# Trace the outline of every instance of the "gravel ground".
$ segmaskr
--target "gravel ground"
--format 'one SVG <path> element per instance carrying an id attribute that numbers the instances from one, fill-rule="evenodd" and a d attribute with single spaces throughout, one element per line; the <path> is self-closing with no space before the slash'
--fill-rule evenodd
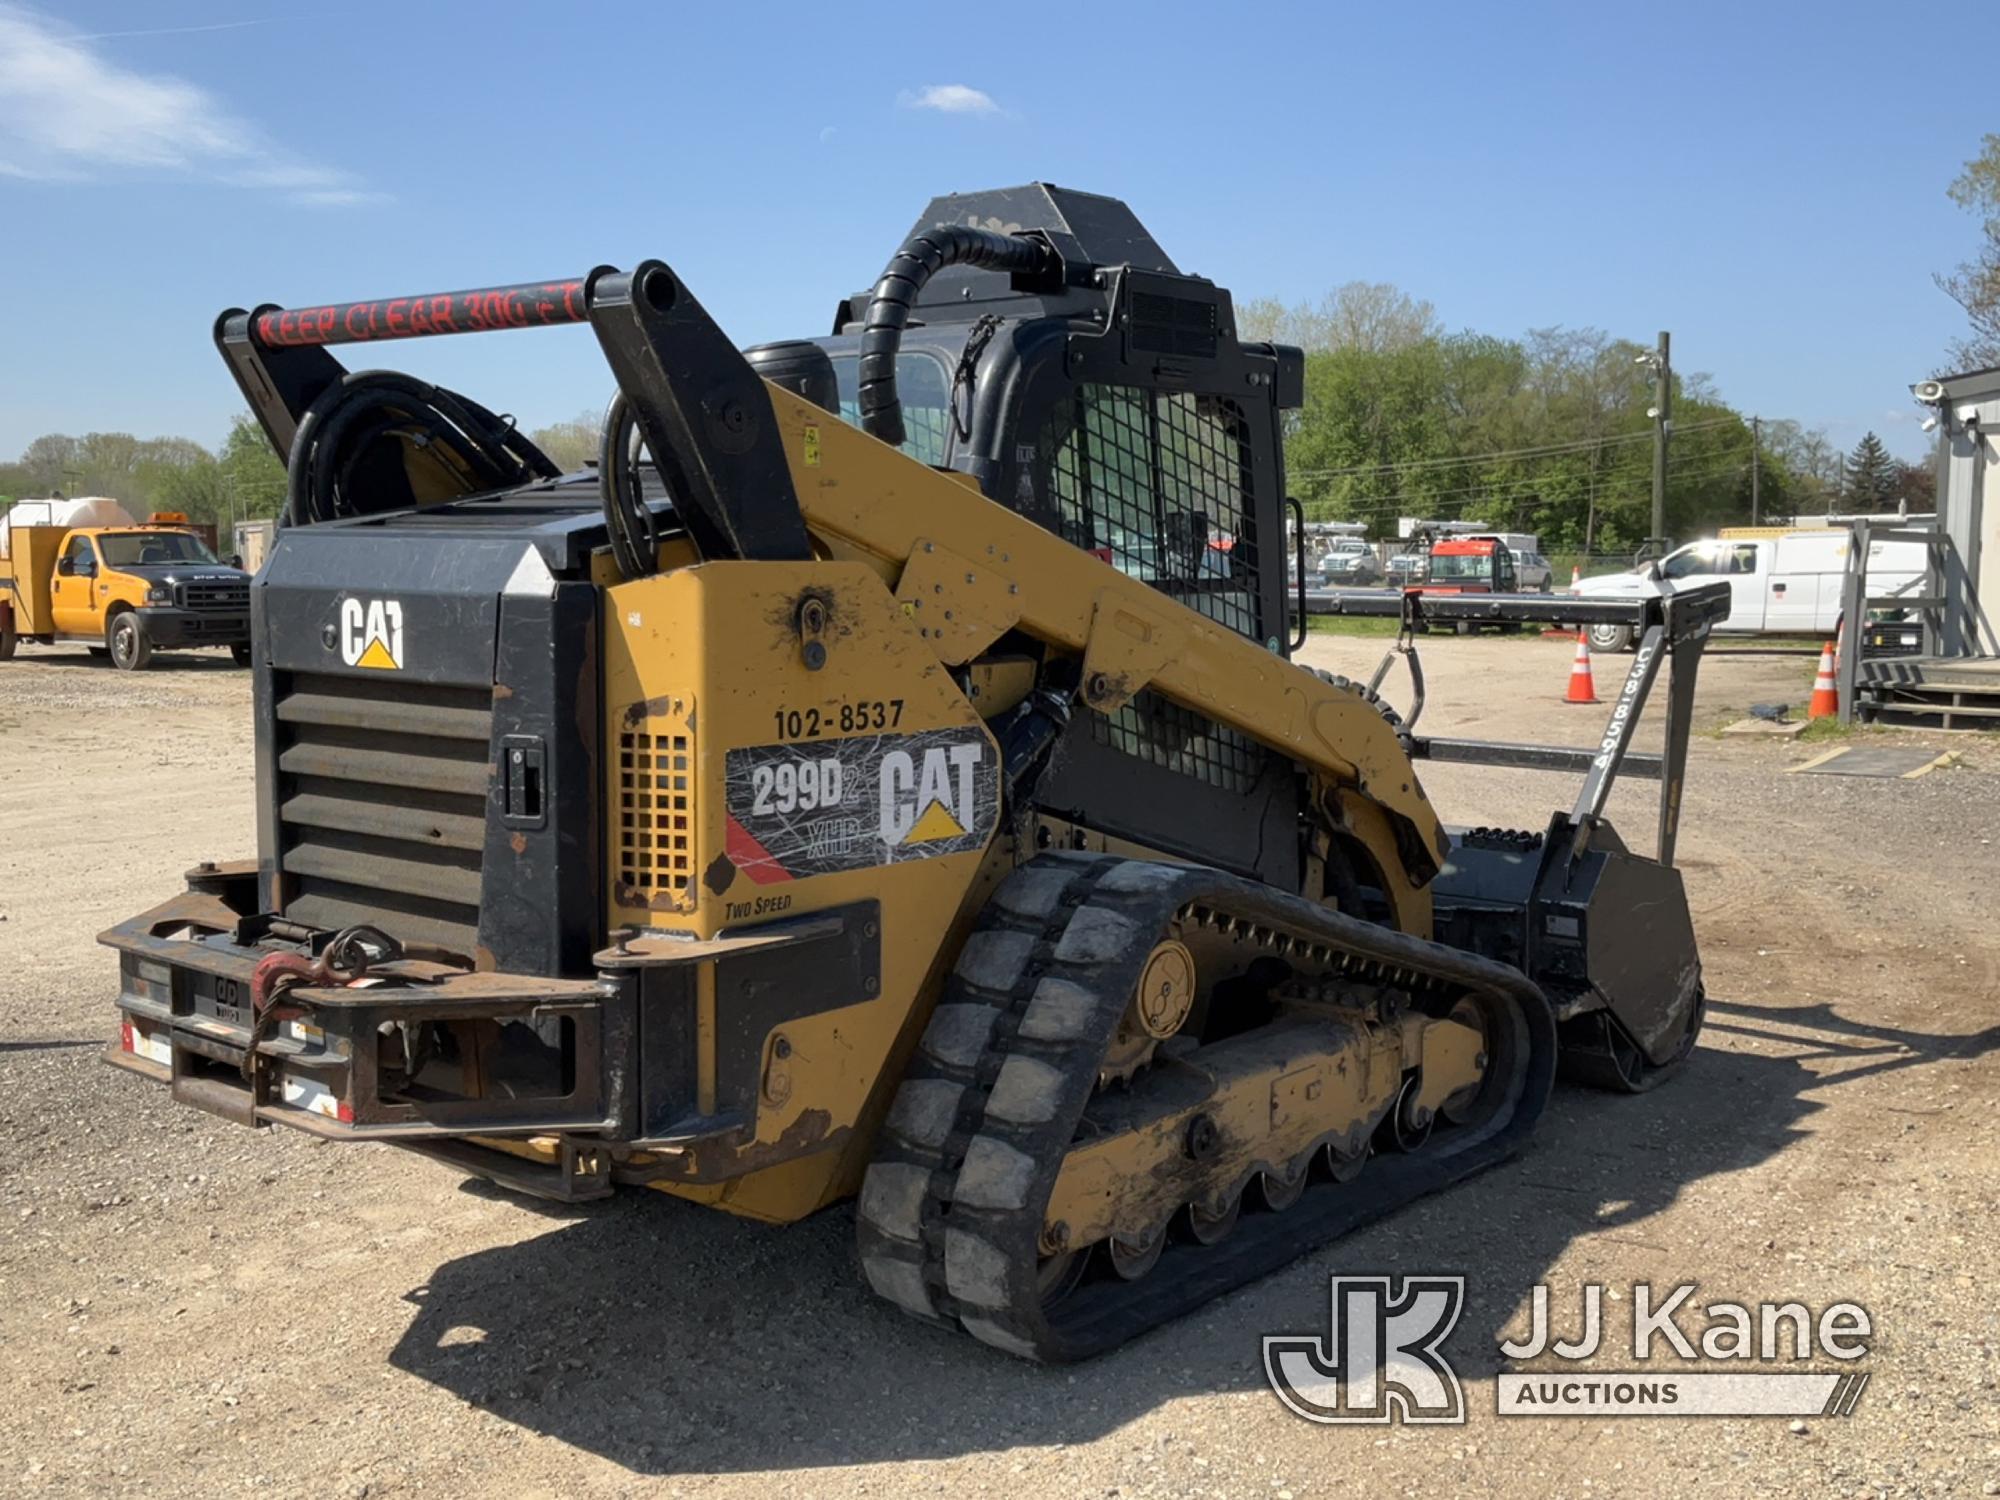
<path id="1" fill-rule="evenodd" d="M 785 1231 L 758 1227 L 640 1192 L 580 1211 L 528 1207 L 390 1148 L 325 1146 L 289 1132 L 247 1132 L 168 1104 L 164 1091 L 101 1067 L 113 966 L 92 935 L 171 891 L 194 860 L 252 852 L 247 676 L 192 655 L 135 678 L 66 652 L 28 649 L 0 671 L 0 955 L 0 1493 L 162 1493 L 860 1496 L 934 1493 L 1294 1497 L 1333 1495 L 1976 1495 L 2000 1493 L 2000 1318 L 1993 1303 L 1999 950 L 1987 913 L 2000 879 L 2000 745 L 1968 736 L 1897 737 L 1961 751 L 1961 764 L 1906 783 L 1785 774 L 1822 747 L 1696 736 L 1681 846 L 1714 1004 L 1704 1042 L 1683 1078 L 1638 1100 L 1559 1089 L 1534 1148 L 1512 1163 L 1332 1246 L 1113 1355 L 1076 1370 L 1033 1369 L 904 1320 L 858 1284 L 845 1207 Z M 1848 1420 L 1500 1419 L 1493 1414 L 1497 1339 L 1525 1328 L 1529 1287 L 1547 1281 L 1558 1312 L 1576 1308 L 1580 1284 L 1692 1281 L 1714 1298 L 1862 1302 L 1875 1318 L 1868 1393 Z M 1445 1350 L 1465 1380 L 1471 1416 L 1463 1428 L 1320 1428 L 1287 1415 L 1262 1383 L 1260 1335 L 1324 1331 L 1329 1272 L 1463 1273 L 1469 1305 Z M 1569 653 L 1560 643 L 1441 639 L 1425 644 L 1431 733 L 1592 742 L 1604 711 L 1560 706 Z M 1425 782 L 1451 820 L 1536 826 L 1575 790 L 1569 777 L 1436 766 Z M 1714 726 L 1754 700 L 1805 698 L 1810 660 L 1716 654 L 1704 668 L 1701 723 Z M 1365 674 L 1383 642 L 1318 636 L 1314 663 Z M 1645 846 L 1652 788 L 1633 783 L 1613 803 L 1628 839 Z M 1618 667 L 1598 658 L 1607 698 Z"/>

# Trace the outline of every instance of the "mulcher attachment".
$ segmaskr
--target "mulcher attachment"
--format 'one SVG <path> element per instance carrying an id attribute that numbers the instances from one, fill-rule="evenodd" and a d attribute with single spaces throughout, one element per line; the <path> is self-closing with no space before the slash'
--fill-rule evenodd
<path id="1" fill-rule="evenodd" d="M 1451 852 L 1433 888 L 1439 939 L 1504 959 L 1531 977 L 1548 994 L 1562 1027 L 1564 1073 L 1578 1081 L 1623 1092 L 1644 1092 L 1670 1077 L 1692 1050 L 1704 1011 L 1701 969 L 1690 912 L 1679 870 L 1628 850 L 1607 821 L 1594 824 L 1590 840 L 1579 840 L 1570 815 L 1557 813 L 1546 835 L 1482 828 L 1454 834 Z"/>
<path id="2" fill-rule="evenodd" d="M 1543 1108 L 1555 1069 L 1556 1031 L 1549 1004 L 1536 986 L 1510 967 L 1380 927 L 1209 869 L 1079 854 L 1038 857 L 1000 886 L 963 951 L 890 1113 L 861 1195 L 857 1229 L 864 1272 L 874 1289 L 908 1310 L 1025 1357 L 1066 1362 L 1105 1350 L 1423 1195 L 1504 1159 L 1523 1142 Z M 1154 956 L 1181 940 L 1201 965 L 1189 1018 L 1129 1081 L 1106 1081 L 1106 1064 Z M 1133 1156 L 1105 1176 L 1130 1219 L 1087 1244 L 1050 1205 L 1069 1201 L 1080 1224 L 1102 1205 L 1074 1189 L 1089 1155 L 1128 1143 Z M 1464 1073 L 1426 1087 L 1423 1071 L 1456 1038 Z"/>

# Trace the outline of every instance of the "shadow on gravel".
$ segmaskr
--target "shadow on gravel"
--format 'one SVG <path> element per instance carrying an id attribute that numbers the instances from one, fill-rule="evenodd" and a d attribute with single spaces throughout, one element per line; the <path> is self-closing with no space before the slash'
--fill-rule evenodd
<path id="1" fill-rule="evenodd" d="M 1822 1007 L 1710 1005 L 1710 1026 L 1785 1039 L 1800 1055 L 1779 1057 L 1701 1049 L 1683 1076 L 1652 1094 L 1628 1099 L 1559 1086 L 1533 1147 L 1514 1161 L 1388 1218 L 1094 1362 L 1071 1368 L 1035 1367 L 906 1318 L 865 1290 L 853 1261 L 851 1211 L 842 1207 L 790 1228 L 763 1227 L 642 1191 L 626 1192 L 535 1238 L 450 1261 L 407 1297 L 417 1312 L 391 1363 L 509 1421 L 646 1474 L 694 1474 L 938 1458 L 1091 1441 L 1184 1395 L 1240 1391 L 1265 1400 L 1259 1341 L 1265 1333 L 1326 1334 L 1328 1273 L 1465 1274 L 1468 1305 L 1445 1350 L 1462 1379 L 1483 1380 L 1500 1366 L 1497 1351 L 1529 1289 L 1578 1238 L 1657 1252 L 1656 1278 L 1698 1277 L 1705 1250 L 1648 1221 L 1699 1179 L 1755 1166 L 1781 1152 L 1822 1104 L 1813 1097 L 1860 1077 L 2000 1049 L 2000 1027 L 1953 1038 L 1861 1025 Z"/>
<path id="2" fill-rule="evenodd" d="M 15 1052 L 101 1047 L 104 1043 L 102 1038 L 87 1038 L 83 1039 L 61 1039 L 0 1042 L 0 1054 Z"/>

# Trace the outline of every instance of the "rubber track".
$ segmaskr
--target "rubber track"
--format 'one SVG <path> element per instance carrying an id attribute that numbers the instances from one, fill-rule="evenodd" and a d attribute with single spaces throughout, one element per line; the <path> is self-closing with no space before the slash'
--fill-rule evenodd
<path id="1" fill-rule="evenodd" d="M 864 1273 L 875 1290 L 917 1316 L 962 1329 L 1008 1352 L 1050 1362 L 1075 1360 L 1109 1349 L 1417 1198 L 1507 1158 L 1527 1139 L 1546 1101 L 1557 1061 L 1555 1022 L 1542 991 L 1504 964 L 1350 918 L 1310 902 L 1212 870 L 1066 852 L 1042 856 L 1021 867 L 997 889 L 966 944 L 890 1111 L 860 1195 L 856 1232 Z M 1035 1278 L 1043 1211 L 1095 1085 L 1098 1065 L 1150 951 L 1178 912 L 1193 903 L 1335 950 L 1373 976 L 1439 980 L 1447 997 L 1473 990 L 1509 1004 L 1519 1018 L 1512 1099 L 1487 1124 L 1442 1136 L 1423 1154 L 1376 1157 L 1352 1184 L 1315 1181 L 1298 1204 L 1282 1213 L 1246 1213 L 1230 1236 L 1213 1247 L 1171 1243 L 1152 1272 L 1135 1282 L 1090 1279 L 1044 1315 Z"/>

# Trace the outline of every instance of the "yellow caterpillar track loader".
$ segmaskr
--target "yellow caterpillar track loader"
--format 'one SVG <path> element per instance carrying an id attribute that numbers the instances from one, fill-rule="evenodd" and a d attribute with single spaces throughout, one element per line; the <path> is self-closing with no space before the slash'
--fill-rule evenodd
<path id="1" fill-rule="evenodd" d="M 665 263 L 513 287 L 221 315 L 215 341 L 290 474 L 283 526 L 254 586 L 257 860 L 196 867 L 184 893 L 104 934 L 122 966 L 113 1062 L 224 1118 L 407 1146 L 526 1193 L 576 1201 L 634 1184 L 782 1223 L 854 1195 L 862 1276 L 908 1312 L 1040 1360 L 1089 1356 L 1517 1149 L 1535 1127 L 1560 1061 L 1613 1088 L 1650 1088 L 1686 1059 L 1702 1019 L 1701 971 L 1672 847 L 1695 665 L 1726 590 L 1631 602 L 1368 595 L 1348 602 L 1422 628 L 1461 619 L 1628 620 L 1642 644 L 1601 746 L 1585 752 L 1421 738 L 1394 714 L 1377 689 L 1297 667 L 1305 566 L 1287 540 L 1281 414 L 1302 400 L 1299 351 L 1239 340 L 1229 293 L 1174 266 L 1122 202 L 1042 185 L 935 200 L 872 291 L 841 303 L 829 335 L 738 351 Z M 350 373 L 328 352 L 340 344 L 587 322 L 617 379 L 595 469 L 565 475 L 508 423 L 469 398 L 390 371 Z M 1427 756 L 1578 771 L 1578 801 L 1539 832 L 1448 831 L 1416 774 Z M 1663 781 L 1658 857 L 1629 852 L 1602 815 L 1620 769 Z M 1670 660 L 1666 753 L 1629 752 L 1639 705 Z"/>

